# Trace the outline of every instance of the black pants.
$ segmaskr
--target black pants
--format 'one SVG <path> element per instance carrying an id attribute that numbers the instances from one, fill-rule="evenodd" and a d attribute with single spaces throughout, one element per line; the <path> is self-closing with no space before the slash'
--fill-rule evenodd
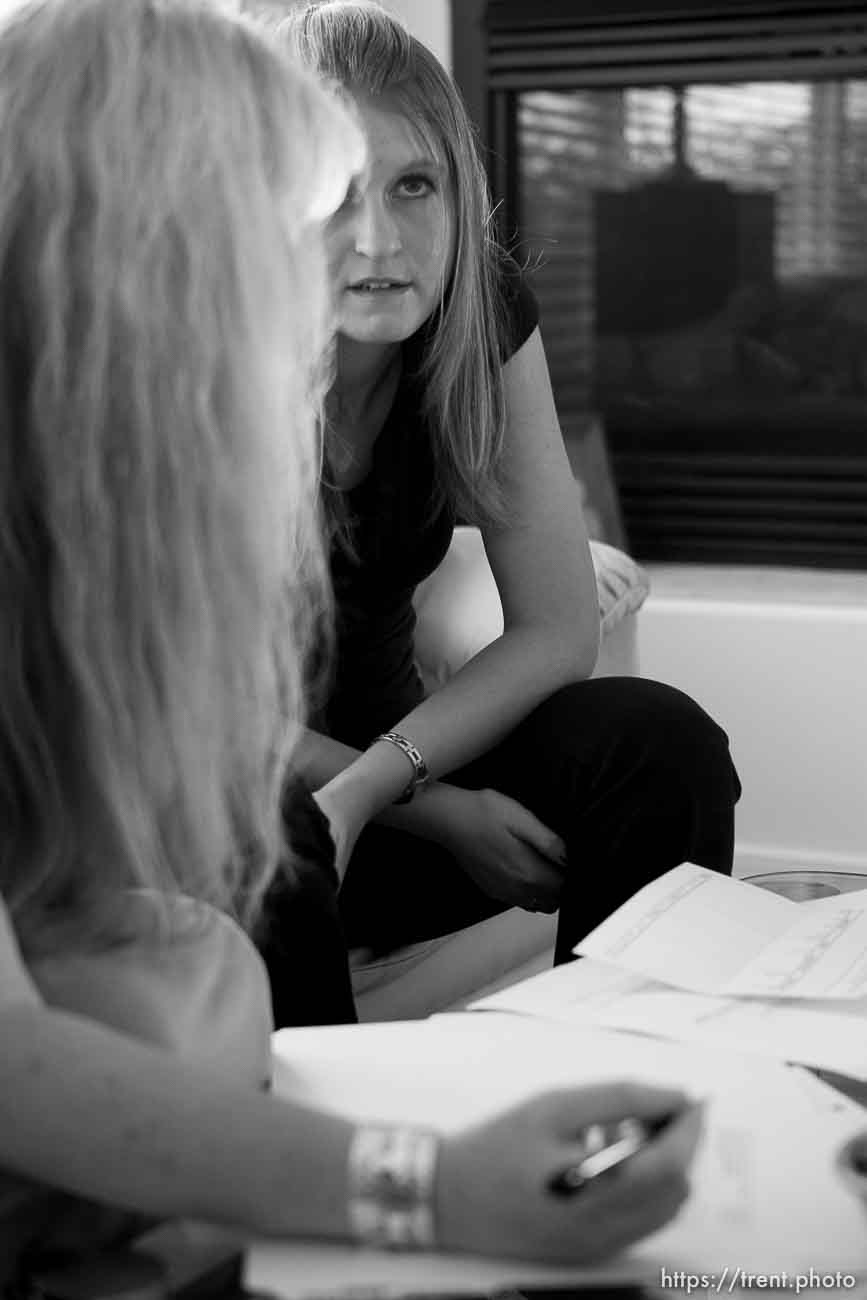
<path id="1" fill-rule="evenodd" d="M 726 873 L 732 869 L 735 806 L 741 790 L 724 733 L 694 701 L 674 688 L 639 678 L 599 678 L 566 687 L 541 704 L 496 748 L 446 779 L 469 788 L 492 787 L 518 800 L 565 840 L 567 856 L 554 962 L 570 960 L 572 946 L 643 885 L 684 860 Z M 312 869 L 300 897 L 287 894 L 276 915 L 272 909 L 270 932 L 291 962 L 281 963 L 279 952 L 265 948 L 279 1023 L 331 1023 L 354 1018 L 345 947 L 363 946 L 383 951 L 458 930 L 501 911 L 505 905 L 484 895 L 441 847 L 399 831 L 370 824 L 360 836 L 338 898 L 328 871 Z"/>

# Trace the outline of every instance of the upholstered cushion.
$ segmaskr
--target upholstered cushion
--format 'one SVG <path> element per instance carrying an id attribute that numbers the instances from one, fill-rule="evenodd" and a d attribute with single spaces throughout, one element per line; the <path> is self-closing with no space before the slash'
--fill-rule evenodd
<path id="1" fill-rule="evenodd" d="M 441 686 L 465 663 L 500 634 L 503 628 L 502 606 L 478 528 L 461 527 L 456 529 L 450 549 L 436 572 L 417 588 L 415 606 L 417 619 L 416 654 L 423 681 L 429 691 Z M 626 615 L 639 610 L 648 593 L 649 583 L 646 572 L 623 552 L 605 543 L 594 541 L 590 544 L 597 582 L 603 644 Z"/>
<path id="2" fill-rule="evenodd" d="M 631 557 L 616 547 L 600 541 L 591 541 L 590 546 L 597 583 L 600 617 L 603 637 L 611 632 L 625 616 L 641 608 L 649 592 L 649 575 Z"/>

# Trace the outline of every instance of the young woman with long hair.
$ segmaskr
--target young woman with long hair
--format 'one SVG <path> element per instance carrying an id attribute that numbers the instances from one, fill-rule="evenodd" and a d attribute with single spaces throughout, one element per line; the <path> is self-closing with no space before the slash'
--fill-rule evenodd
<path id="1" fill-rule="evenodd" d="M 331 827 L 341 885 L 336 907 L 348 943 L 381 952 L 456 930 L 512 905 L 560 914 L 555 961 L 568 960 L 574 944 L 642 884 L 686 859 L 727 873 L 732 867 L 734 808 L 740 790 L 724 733 L 693 700 L 671 687 L 635 678 L 588 680 L 597 657 L 599 629 L 595 580 L 578 494 L 560 434 L 533 294 L 519 267 L 498 246 L 474 135 L 455 85 L 431 52 L 373 0 L 322 0 L 297 6 L 277 26 L 282 41 L 342 94 L 365 132 L 370 161 L 328 224 L 326 243 L 338 314 L 334 373 L 325 408 L 325 488 L 337 615 L 336 668 L 329 697 L 305 734 L 299 758 Z M 445 555 L 456 519 L 479 525 L 503 606 L 504 632 L 426 699 L 414 661 L 412 592 Z M 322 1019 L 346 1013 L 345 978 L 339 973 L 313 1010 Z M 292 1016 L 278 943 L 265 947 L 278 1008 Z M 292 930 L 274 907 L 271 932 Z"/>

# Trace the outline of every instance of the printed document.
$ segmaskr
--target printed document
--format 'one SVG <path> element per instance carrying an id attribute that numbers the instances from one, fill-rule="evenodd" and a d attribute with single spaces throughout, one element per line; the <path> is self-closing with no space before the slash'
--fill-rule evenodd
<path id="1" fill-rule="evenodd" d="M 755 886 L 685 862 L 641 889 L 576 946 L 574 953 L 598 959 L 647 978 L 704 994 L 789 999 L 867 999 L 867 889 L 827 899 L 796 903 Z"/>

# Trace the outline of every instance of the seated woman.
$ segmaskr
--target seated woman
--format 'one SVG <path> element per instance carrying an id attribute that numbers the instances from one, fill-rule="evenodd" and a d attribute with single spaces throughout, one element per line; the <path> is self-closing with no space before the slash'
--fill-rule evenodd
<path id="1" fill-rule="evenodd" d="M 326 511 L 331 527 L 331 569 L 337 604 L 337 670 L 315 727 L 306 733 L 299 758 L 336 842 L 340 918 L 349 944 L 381 951 L 460 929 L 511 905 L 559 914 L 555 961 L 567 960 L 576 941 L 649 880 L 686 859 L 726 873 L 732 869 L 734 808 L 740 789 L 723 731 L 690 699 L 671 687 L 635 678 L 589 680 L 598 650 L 597 597 L 585 526 L 557 421 L 534 297 L 520 269 L 496 246 L 484 176 L 459 92 L 432 54 L 383 9 L 365 0 L 325 0 L 297 8 L 277 26 L 281 37 L 308 65 L 342 89 L 368 139 L 369 163 L 328 225 L 326 238 L 338 329 L 334 378 L 326 402 Z M 448 546 L 456 518 L 479 524 L 504 610 L 504 633 L 427 699 L 414 663 L 412 594 L 417 583 L 437 566 Z M 291 1020 L 298 1010 L 283 963 L 292 922 L 272 899 L 271 938 L 265 946 L 279 1019 Z M 321 977 L 317 1012 L 322 1020 L 345 1014 L 347 991 Z"/>
<path id="2" fill-rule="evenodd" d="M 252 1234 L 297 1234 L 482 1250 L 578 1260 L 612 1250 L 663 1223 L 683 1199 L 698 1120 L 689 1110 L 633 1160 L 625 1176 L 568 1203 L 546 1192 L 546 1179 L 581 1154 L 580 1129 L 631 1114 L 652 1118 L 683 1107 L 680 1093 L 631 1087 L 577 1090 L 538 1098 L 442 1143 L 427 1131 L 360 1126 L 267 1093 L 271 1015 L 265 971 L 236 919 L 249 924 L 285 853 L 281 809 L 285 771 L 303 716 L 300 680 L 312 620 L 325 604 L 315 508 L 317 378 L 327 337 L 328 298 L 321 226 L 363 161 L 363 138 L 344 112 L 254 29 L 202 0 L 41 0 L 17 8 L 0 30 L 0 570 L 4 631 L 0 646 L 0 1285 L 47 1241 L 79 1250 L 103 1242 L 107 1220 L 89 1220 L 83 1200 L 148 1216 L 187 1216 L 232 1224 Z M 400 1175 L 406 1194 L 394 1205 L 384 1173 Z M 2 1218 L 21 1199 L 33 1214 Z"/>

